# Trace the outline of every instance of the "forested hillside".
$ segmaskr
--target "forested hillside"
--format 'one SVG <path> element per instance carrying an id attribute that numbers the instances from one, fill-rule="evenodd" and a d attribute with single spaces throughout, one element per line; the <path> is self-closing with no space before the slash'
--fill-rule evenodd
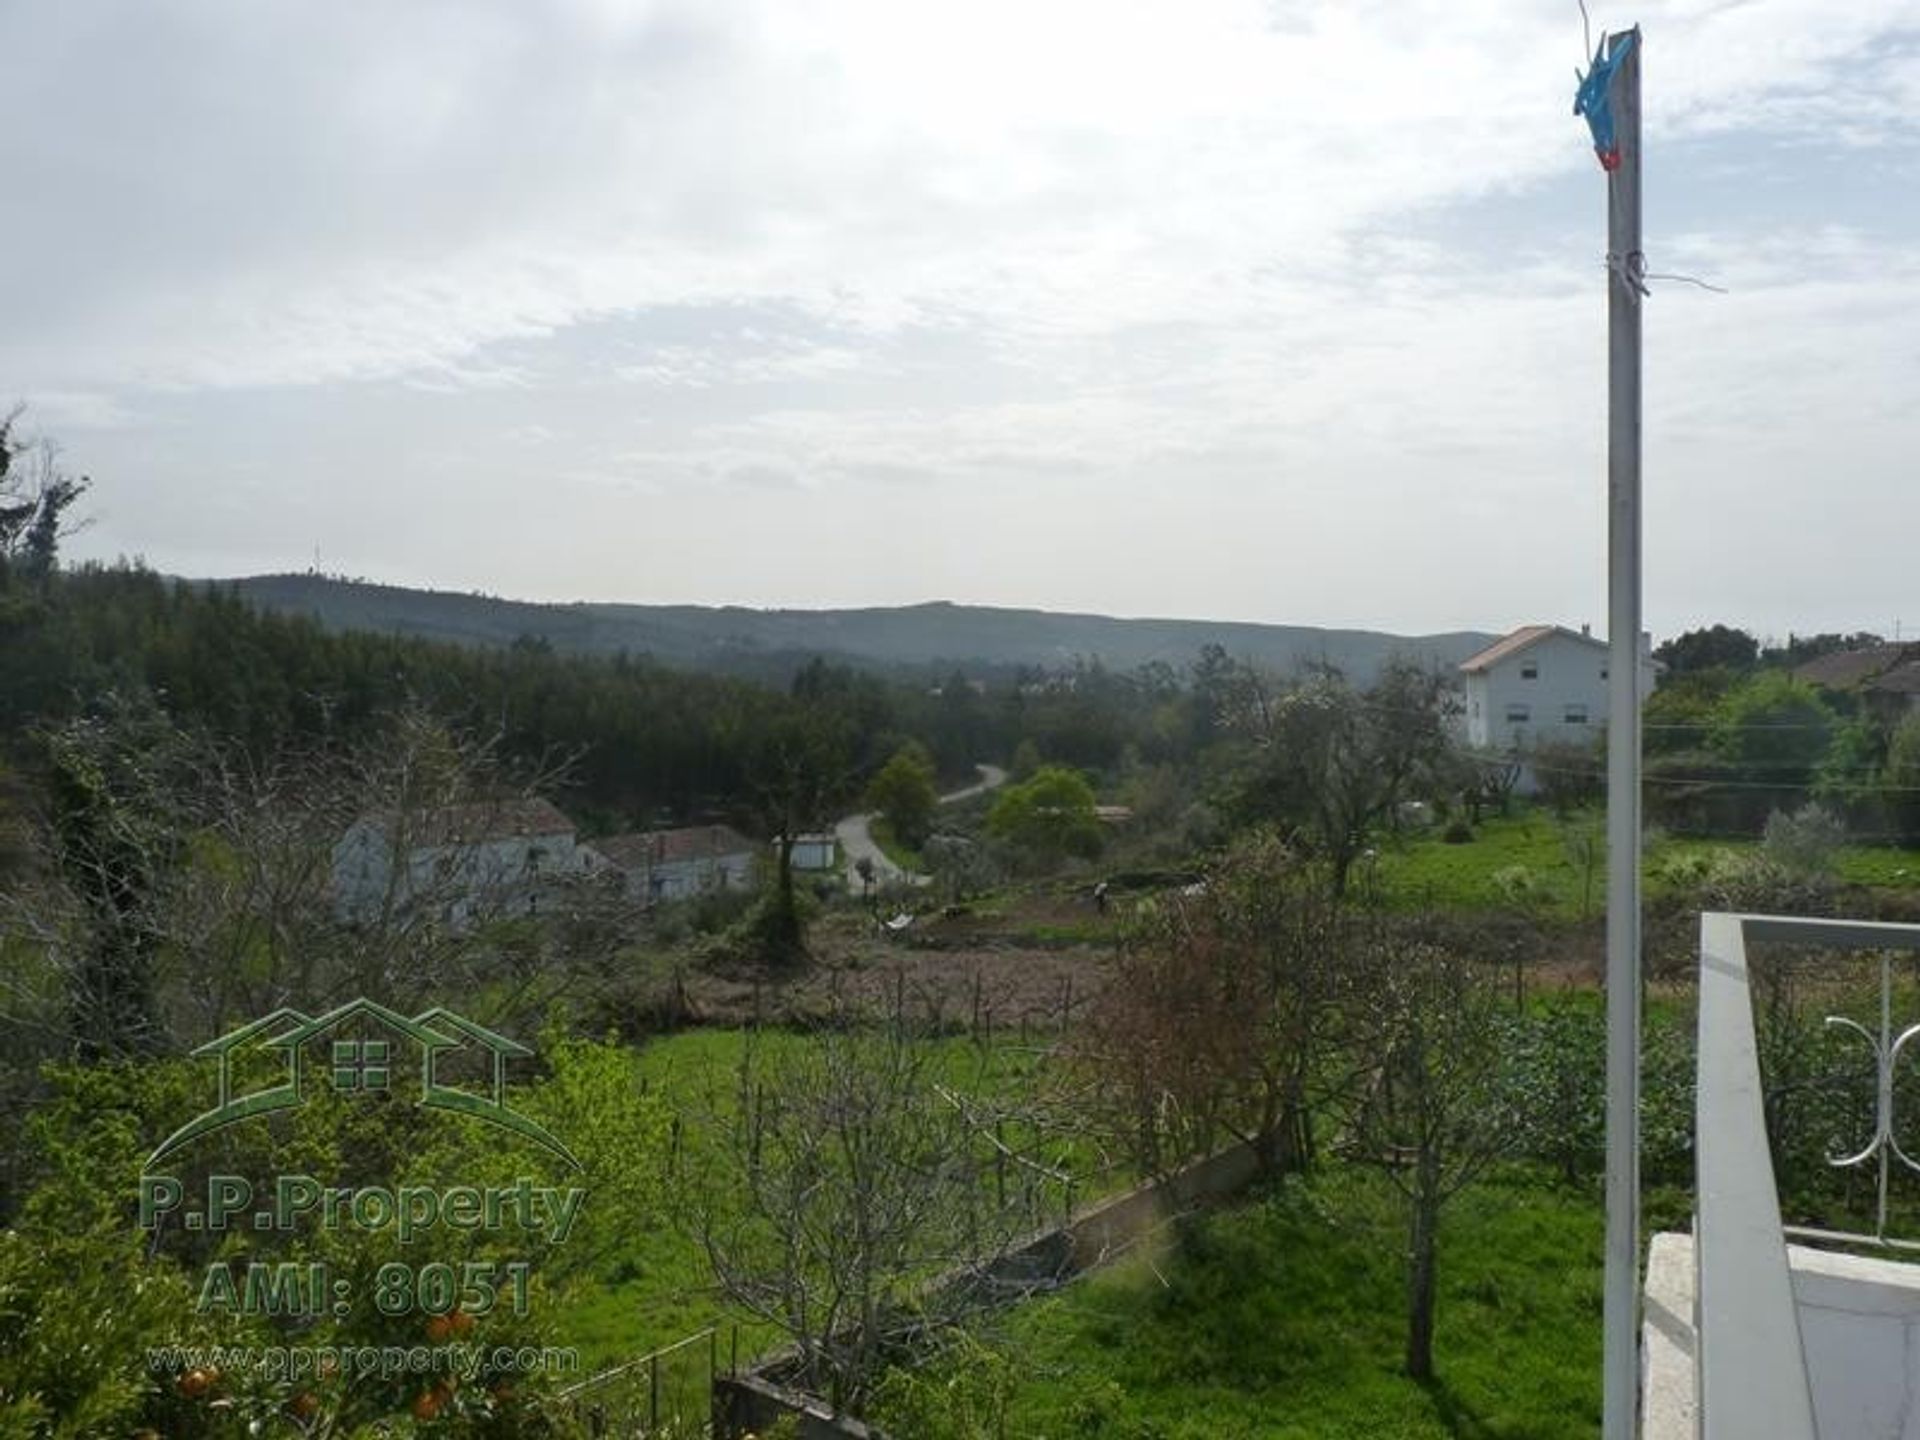
<path id="1" fill-rule="evenodd" d="M 594 654 L 647 653 L 660 660 L 734 673 L 784 677 L 813 655 L 887 667 L 1056 667 L 1087 659 L 1121 671 L 1152 663 L 1186 665 L 1210 644 L 1265 667 L 1288 670 L 1306 662 L 1327 662 L 1364 681 L 1395 655 L 1448 666 L 1464 659 L 1494 638 L 1479 631 L 1400 636 L 1362 630 L 1163 619 L 1130 619 L 944 603 L 854 610 L 785 610 L 617 604 L 542 605 L 475 595 L 405 589 L 310 574 L 255 576 L 226 583 L 265 609 L 314 617 L 325 625 L 496 646 L 535 636 L 564 651 Z"/>
<path id="2" fill-rule="evenodd" d="M 676 668 L 647 656 L 571 654 L 526 636 L 503 647 L 477 647 L 362 630 L 334 631 L 307 617 L 256 609 L 237 589 L 169 581 L 137 566 L 86 567 L 53 572 L 38 586 L 13 586 L 0 609 L 0 726 L 21 764 L 37 751 L 29 732 L 97 712 L 107 700 L 156 705 L 172 723 L 263 758 L 289 745 L 360 746 L 377 740 L 396 711 L 411 706 L 495 746 L 502 758 L 526 766 L 566 765 L 565 805 L 590 825 L 729 815 L 754 828 L 770 782 L 768 751 L 783 730 L 796 727 L 826 744 L 835 795 L 849 797 L 909 738 L 924 744 L 942 776 L 965 777 L 978 760 L 1009 757 L 1023 745 L 1048 762 L 1112 772 L 1124 761 L 1163 763 L 1211 742 L 1216 698 L 1190 688 L 1187 666 L 1155 665 L 1124 673 L 1087 661 L 1052 670 L 1029 667 L 980 678 L 959 668 L 918 679 L 892 678 L 814 657 L 778 685 Z M 1216 682 L 1227 658 L 1210 651 Z"/>

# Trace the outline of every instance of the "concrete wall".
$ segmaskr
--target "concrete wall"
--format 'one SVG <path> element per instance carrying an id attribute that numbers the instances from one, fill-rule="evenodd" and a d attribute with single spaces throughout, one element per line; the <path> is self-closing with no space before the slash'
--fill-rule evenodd
<path id="1" fill-rule="evenodd" d="M 655 863 L 640 882 L 648 898 L 663 900 L 684 899 L 715 890 L 748 888 L 751 884 L 754 855 L 750 851 L 734 854 Z"/>
<path id="2" fill-rule="evenodd" d="M 1818 1433 L 1824 1440 L 1920 1440 L 1920 1265 L 1846 1255 L 1799 1246 L 1787 1246 L 1789 1269 Z M 1644 1300 L 1641 1440 L 1693 1440 L 1700 1433 L 1695 1380 L 1696 1303 L 1693 1237 L 1663 1232 L 1651 1241 Z M 1740 1325 L 1739 1315 L 1706 1317 L 1708 1323 Z"/>
<path id="3" fill-rule="evenodd" d="M 1837 1440 L 1920 1440 L 1920 1279 L 1920 1266 L 1789 1246 L 1789 1261 L 1819 1435 Z"/>
<path id="4" fill-rule="evenodd" d="M 712 1415 L 715 1435 L 726 1439 L 765 1432 L 787 1415 L 798 1417 L 801 1440 L 886 1440 L 884 1433 L 854 1418 L 834 1415 L 826 1402 L 748 1373 L 739 1376 L 715 1376 Z"/>
<path id="5" fill-rule="evenodd" d="M 1163 1183 L 1148 1183 L 1094 1204 L 1063 1225 L 1039 1233 L 984 1268 L 956 1271 L 928 1287 L 933 1297 L 963 1298 L 985 1309 L 996 1303 L 1010 1303 L 1113 1260 L 1181 1212 L 1205 1207 L 1243 1192 L 1261 1173 L 1256 1155 L 1245 1146 L 1237 1146 L 1191 1165 Z M 793 1364 L 794 1350 L 785 1346 L 741 1376 L 715 1377 L 715 1435 L 725 1440 L 761 1430 L 784 1414 L 801 1415 L 803 1440 L 851 1437 L 855 1440 L 886 1440 L 880 1432 L 847 1417 L 836 1417 L 825 1401 L 779 1385 L 771 1378 Z"/>

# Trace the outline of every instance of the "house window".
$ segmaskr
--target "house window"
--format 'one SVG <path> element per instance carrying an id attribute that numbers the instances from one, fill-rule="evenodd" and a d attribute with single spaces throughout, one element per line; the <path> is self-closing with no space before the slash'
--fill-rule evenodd
<path id="1" fill-rule="evenodd" d="M 1538 678 L 1539 669 L 1537 661 L 1527 661 L 1522 664 L 1520 673 L 1522 679 L 1532 680 Z"/>
<path id="2" fill-rule="evenodd" d="M 1608 667 L 1602 666 L 1599 672 L 1600 679 L 1604 681 L 1608 678 Z"/>
<path id="3" fill-rule="evenodd" d="M 1505 717 L 1507 724 L 1524 724 L 1530 721 L 1530 706 L 1523 703 L 1510 703 L 1506 706 Z"/>
<path id="4" fill-rule="evenodd" d="M 389 1072 L 389 1042 L 382 1040 L 354 1041 L 334 1041 L 332 1048 L 333 1086 L 338 1091 L 383 1091 L 388 1088 Z"/>
<path id="5" fill-rule="evenodd" d="M 1569 725 L 1585 725 L 1589 723 L 1589 713 L 1588 706 L 1582 703 L 1571 703 L 1565 706 L 1564 715 L 1565 723 Z"/>

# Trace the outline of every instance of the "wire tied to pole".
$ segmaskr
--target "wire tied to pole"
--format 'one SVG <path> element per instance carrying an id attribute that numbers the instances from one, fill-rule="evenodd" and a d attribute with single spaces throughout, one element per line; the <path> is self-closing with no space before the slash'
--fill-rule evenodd
<path id="1" fill-rule="evenodd" d="M 1716 294 L 1725 295 L 1731 293 L 1727 288 L 1690 275 L 1664 272 L 1652 272 L 1647 269 L 1644 253 L 1636 251 L 1624 257 L 1611 253 L 1606 257 L 1605 264 L 1610 273 L 1633 293 L 1644 298 L 1651 296 L 1650 281 L 1685 283 Z"/>
<path id="2" fill-rule="evenodd" d="M 1650 296 L 1651 292 L 1646 282 L 1648 277 L 1643 252 L 1633 251 L 1623 257 L 1615 253 L 1609 253 L 1606 258 L 1606 266 L 1616 279 L 1633 293 L 1643 297 Z"/>

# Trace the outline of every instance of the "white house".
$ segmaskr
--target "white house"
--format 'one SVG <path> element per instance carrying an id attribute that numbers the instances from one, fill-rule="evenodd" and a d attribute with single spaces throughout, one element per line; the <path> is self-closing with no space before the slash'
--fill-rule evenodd
<path id="1" fill-rule="evenodd" d="M 577 842 L 574 823 L 547 800 L 532 797 L 415 811 L 371 813 L 352 823 L 334 849 L 332 875 L 335 911 L 343 920 L 362 921 L 384 914 L 406 921 L 427 916 L 460 926 L 486 914 L 536 914 L 555 884 L 587 873 L 590 856 Z"/>
<path id="2" fill-rule="evenodd" d="M 728 826 L 711 825 L 609 836 L 592 842 L 590 848 L 620 874 L 628 898 L 644 902 L 681 899 L 715 890 L 749 888 L 756 849 L 755 845 Z"/>
<path id="3" fill-rule="evenodd" d="M 1468 744 L 1475 749 L 1500 751 L 1527 750 L 1544 743 L 1592 742 L 1604 728 L 1608 705 L 1608 645 L 1584 626 L 1578 633 L 1556 625 L 1537 624 L 1518 628 L 1459 665 L 1465 693 L 1461 718 Z M 1656 674 L 1648 635 L 1641 636 L 1641 695 L 1650 694 Z"/>

